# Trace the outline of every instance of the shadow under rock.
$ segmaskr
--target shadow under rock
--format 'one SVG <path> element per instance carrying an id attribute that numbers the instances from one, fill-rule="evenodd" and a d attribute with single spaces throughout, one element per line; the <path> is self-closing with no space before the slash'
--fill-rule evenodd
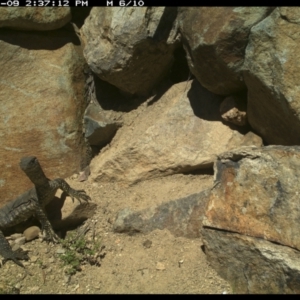
<path id="1" fill-rule="evenodd" d="M 56 30 L 42 31 L 20 31 L 9 29 L 4 28 L 0 29 L 0 39 L 5 42 L 12 45 L 16 45 L 29 50 L 56 50 L 61 48 L 67 44 L 72 43 L 79 46 L 80 45 L 80 41 L 75 32 L 68 23 L 67 25 L 61 28 Z"/>
<path id="2" fill-rule="evenodd" d="M 111 110 L 119 112 L 128 112 L 135 109 L 147 99 L 146 97 L 139 97 L 135 95 L 127 95 L 123 94 L 118 88 L 111 84 L 107 82 L 100 79 L 97 75 L 93 73 L 95 88 L 95 94 L 97 101 L 103 110 Z"/>
<path id="3" fill-rule="evenodd" d="M 204 120 L 211 121 L 222 121 L 222 119 L 219 110 L 220 105 L 223 99 L 222 96 L 215 95 L 203 87 L 201 85 L 195 78 L 192 82 L 191 87 L 188 92 L 187 95 L 194 113 L 198 117 Z"/>
<path id="4" fill-rule="evenodd" d="M 215 95 L 203 87 L 201 85 L 195 78 L 192 83 L 191 87 L 187 94 L 189 100 L 194 113 L 198 117 L 204 120 L 211 121 L 219 121 L 230 128 L 231 130 L 235 130 L 244 135 L 250 131 L 255 132 L 249 124 L 243 126 L 238 126 L 232 123 L 224 121 L 221 116 L 220 109 L 220 105 L 224 98 L 224 96 Z"/>

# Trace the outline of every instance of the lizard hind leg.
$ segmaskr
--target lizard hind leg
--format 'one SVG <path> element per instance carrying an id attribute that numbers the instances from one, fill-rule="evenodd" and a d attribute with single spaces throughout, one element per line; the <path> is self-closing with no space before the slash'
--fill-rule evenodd
<path id="1" fill-rule="evenodd" d="M 25 268 L 24 265 L 18 260 L 27 260 L 29 259 L 28 254 L 27 256 L 28 251 L 23 251 L 23 250 L 19 248 L 18 250 L 14 251 L 13 252 L 9 244 L 5 238 L 1 230 L 0 231 L 0 253 L 2 257 L 3 255 L 4 260 L 2 261 L 2 265 L 3 265 L 9 260 L 11 260 L 18 265 L 24 268 Z"/>

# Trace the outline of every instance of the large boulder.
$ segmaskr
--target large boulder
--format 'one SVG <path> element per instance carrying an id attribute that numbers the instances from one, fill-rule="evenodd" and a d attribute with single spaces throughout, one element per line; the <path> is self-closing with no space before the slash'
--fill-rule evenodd
<path id="1" fill-rule="evenodd" d="M 0 207 L 33 185 L 19 167 L 20 157 L 28 155 L 34 155 L 38 157 L 47 177 L 51 178 L 58 177 L 66 177 L 81 169 L 82 158 L 86 152 L 82 131 L 82 118 L 86 105 L 84 99 L 84 75 L 83 71 L 85 63 L 76 35 L 64 30 L 50 31 L 46 34 L 37 32 L 19 32 L 6 29 L 2 29 L 0 33 L 0 66 L 1 70 L 0 79 L 0 142 L 0 166 L 1 170 L 0 183 L 1 196 Z"/>
<path id="2" fill-rule="evenodd" d="M 215 164 L 215 183 L 210 195 L 203 222 L 205 239 L 204 243 L 207 249 L 208 257 L 220 274 L 241 292 L 299 292 L 300 284 L 294 282 L 300 275 L 300 267 L 299 263 L 300 253 L 299 221 L 300 217 L 298 179 L 300 175 L 300 146 L 268 146 L 263 148 L 245 147 L 220 154 Z M 278 263 L 276 269 L 278 273 L 274 273 L 274 266 Z M 260 278 L 251 284 L 255 277 Z M 288 281 L 293 281 L 293 288 Z M 279 280 L 274 284 L 273 279 Z M 274 243 L 280 245 L 275 247 Z"/>
<path id="3" fill-rule="evenodd" d="M 93 159 L 91 166 L 92 178 L 97 181 L 99 180 L 133 182 L 167 175 L 212 167 L 216 155 L 230 149 L 247 144 L 261 146 L 261 138 L 254 139 L 252 133 L 244 135 L 238 131 L 223 124 L 219 111 L 219 106 L 222 99 L 203 88 L 197 81 L 178 83 L 167 90 L 160 99 L 150 105 L 142 111 L 139 107 L 136 113 L 137 117 L 132 123 L 119 129 L 110 146 L 103 149 L 98 156 Z"/>
<path id="4" fill-rule="evenodd" d="M 92 71 L 102 79 L 114 85 L 123 91 L 132 94 L 147 94 L 162 78 L 167 72 L 173 61 L 173 52 L 178 43 L 179 38 L 176 25 L 177 7 L 110 7 L 106 8 L 102 7 L 93 7 L 81 30 L 81 34 L 85 45 L 84 52 L 85 57 Z"/>
<path id="5" fill-rule="evenodd" d="M 52 30 L 60 28 L 67 24 L 71 19 L 71 11 L 69 7 L 25 7 L 27 8 L 19 7 L 0 7 L 0 28 L 5 27 L 18 30 L 38 30 L 36 31 Z"/>
<path id="6" fill-rule="evenodd" d="M 265 18 L 273 8 L 263 7 L 191 7 L 180 7 L 178 17 L 180 30 L 190 69 L 200 83 L 211 92 L 222 95 L 230 95 L 246 88 L 243 78 L 241 69 L 243 65 L 245 49 L 246 48 L 251 27 Z"/>
<path id="7" fill-rule="evenodd" d="M 298 90 L 298 86 L 300 78 L 300 66 L 296 63 L 300 58 L 299 48 L 300 42 L 300 37 L 298 33 L 300 28 L 300 7 L 277 7 L 272 14 L 252 28 L 249 38 L 249 43 L 246 50 L 244 69 L 245 69 L 244 76 L 246 84 L 248 88 L 248 120 L 250 124 L 263 138 L 268 144 L 295 145 L 300 145 L 300 98 Z"/>

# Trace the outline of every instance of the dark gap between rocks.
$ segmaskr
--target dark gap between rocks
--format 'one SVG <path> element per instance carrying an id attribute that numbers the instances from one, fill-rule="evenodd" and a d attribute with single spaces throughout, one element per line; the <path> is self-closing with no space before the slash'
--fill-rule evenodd
<path id="1" fill-rule="evenodd" d="M 186 55 L 185 51 L 182 45 L 174 50 L 174 61 L 170 70 L 168 76 L 171 82 L 174 84 L 185 81 L 190 80 L 195 78 L 193 74 L 191 73 L 187 62 Z"/>
<path id="2" fill-rule="evenodd" d="M 119 112 L 129 112 L 135 109 L 147 99 L 144 97 L 140 97 L 133 95 L 122 93 L 118 88 L 111 84 L 102 80 L 96 75 L 93 73 L 94 80 L 95 86 L 95 93 L 97 101 L 103 110 L 111 110 Z"/>
<path id="3" fill-rule="evenodd" d="M 190 170 L 192 171 L 188 171 L 181 173 L 184 175 L 214 175 L 214 171 L 212 167 L 210 168 L 200 169 Z"/>

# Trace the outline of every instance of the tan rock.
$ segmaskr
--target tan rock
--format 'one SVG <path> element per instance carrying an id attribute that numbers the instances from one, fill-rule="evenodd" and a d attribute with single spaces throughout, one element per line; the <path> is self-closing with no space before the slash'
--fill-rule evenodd
<path id="1" fill-rule="evenodd" d="M 242 103 L 238 102 L 234 96 L 229 96 L 231 97 L 226 97 L 222 102 L 220 106 L 220 111 L 222 119 L 226 121 L 234 124 L 239 126 L 243 126 L 247 124 L 246 109 L 246 102 Z"/>
<path id="2" fill-rule="evenodd" d="M 245 69 L 244 76 L 246 84 L 248 88 L 248 104 L 247 111 L 249 123 L 262 137 L 268 144 L 295 145 L 300 145 L 300 97 L 299 90 L 300 66 L 296 63 L 300 58 L 299 48 L 300 42 L 299 30 L 300 26 L 300 7 L 278 7 L 268 17 L 256 25 L 252 27 L 249 39 L 249 43 L 246 49 L 244 68 Z"/>
<path id="3" fill-rule="evenodd" d="M 0 27 L 7 27 L 12 29 L 23 30 L 35 30 L 40 31 L 57 29 L 67 24 L 71 19 L 71 12 L 69 7 L 25 7 L 27 8 L 19 7 L 0 7 Z"/>
<path id="4" fill-rule="evenodd" d="M 30 241 L 38 237 L 41 231 L 39 227 L 35 226 L 32 226 L 28 228 L 23 232 L 24 237 L 25 235 L 26 241 Z"/>
<path id="5" fill-rule="evenodd" d="M 25 244 L 26 240 L 27 239 L 23 236 L 19 238 L 17 238 L 14 242 L 15 244 L 20 246 L 24 244 Z"/>
<path id="6" fill-rule="evenodd" d="M 241 70 L 244 59 L 245 48 L 248 42 L 248 37 L 252 26 L 265 18 L 273 8 L 261 7 L 180 7 L 178 18 L 180 30 L 190 69 L 200 83 L 211 92 L 222 95 L 229 95 L 239 91 L 245 89 L 245 86 Z"/>
<path id="7" fill-rule="evenodd" d="M 81 170 L 81 159 L 86 153 L 84 141 L 82 134 L 82 118 L 86 104 L 84 100 L 84 75 L 83 70 L 85 63 L 79 47 L 76 35 L 64 30 L 50 31 L 46 34 L 35 32 L 19 32 L 2 28 L 0 35 L 0 66 L 1 70 L 0 79 L 0 121 L 0 163 L 1 173 L 0 178 L 1 206 L 32 187 L 32 183 L 21 170 L 18 165 L 21 157 L 28 155 L 34 155 L 38 157 L 45 173 L 48 178 L 66 177 Z"/>
<path id="8" fill-rule="evenodd" d="M 111 7 L 107 8 L 101 7 L 93 7 L 81 30 L 81 34 L 85 45 L 84 51 L 84 55 L 93 72 L 102 79 L 114 85 L 123 91 L 132 94 L 146 94 L 165 76 L 173 61 L 173 52 L 179 41 L 176 23 L 177 7 Z"/>
<path id="9" fill-rule="evenodd" d="M 237 131 L 230 128 L 222 123 L 219 111 L 220 98 L 205 89 L 195 80 L 173 85 L 159 100 L 145 110 L 140 112 L 134 122 L 129 126 L 124 126 L 119 129 L 110 146 L 104 149 L 91 161 L 91 176 L 94 180 L 121 181 L 129 183 L 156 177 L 182 172 L 188 172 L 196 169 L 212 167 L 216 155 L 230 149 L 242 146 L 244 141 L 244 136 Z"/>
<path id="10" fill-rule="evenodd" d="M 16 240 L 18 238 L 22 237 L 22 234 L 20 233 L 15 233 L 13 234 L 12 234 L 8 237 L 9 239 Z"/>
<path id="11" fill-rule="evenodd" d="M 156 270 L 158 270 L 162 271 L 166 269 L 165 264 L 164 264 L 161 262 L 157 262 L 156 266 Z"/>

